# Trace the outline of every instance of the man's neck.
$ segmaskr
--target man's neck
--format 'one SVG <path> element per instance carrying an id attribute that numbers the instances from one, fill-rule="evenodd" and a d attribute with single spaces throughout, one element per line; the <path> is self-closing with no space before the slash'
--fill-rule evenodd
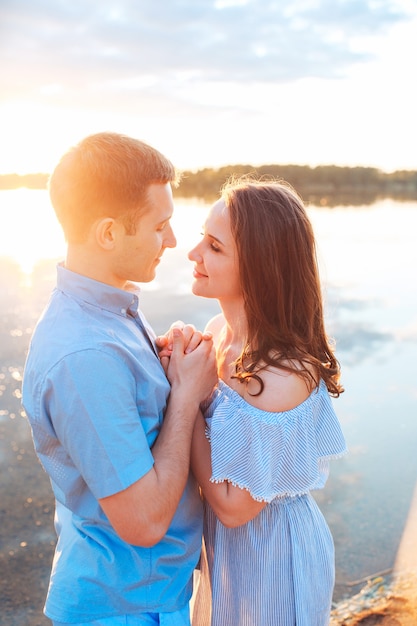
<path id="1" fill-rule="evenodd" d="M 108 266 L 103 255 L 93 254 L 82 245 L 75 245 L 73 244 L 68 246 L 65 262 L 66 269 L 96 281 L 121 289 L 126 289 L 126 281 L 121 281 Z"/>

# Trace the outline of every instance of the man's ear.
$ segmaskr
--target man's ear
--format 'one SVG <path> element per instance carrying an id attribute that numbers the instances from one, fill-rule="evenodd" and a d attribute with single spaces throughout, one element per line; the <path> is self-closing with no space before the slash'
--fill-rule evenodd
<path id="1" fill-rule="evenodd" d="M 117 223 L 114 218 L 108 217 L 103 218 L 96 223 L 95 230 L 95 235 L 98 245 L 102 248 L 106 250 L 112 250 L 116 243 L 117 233 L 120 228 L 120 224 Z"/>

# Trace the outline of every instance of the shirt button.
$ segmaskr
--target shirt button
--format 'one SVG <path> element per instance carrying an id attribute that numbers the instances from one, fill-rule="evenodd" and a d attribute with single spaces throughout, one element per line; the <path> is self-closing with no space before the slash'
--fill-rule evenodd
<path id="1" fill-rule="evenodd" d="M 123 309 L 122 307 L 121 312 L 124 316 L 125 315 L 127 311 L 124 307 Z"/>

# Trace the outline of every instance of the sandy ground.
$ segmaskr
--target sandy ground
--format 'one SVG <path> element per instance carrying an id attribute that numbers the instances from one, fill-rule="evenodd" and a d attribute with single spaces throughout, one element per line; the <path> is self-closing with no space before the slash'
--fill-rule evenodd
<path id="1" fill-rule="evenodd" d="M 348 600 L 341 602 L 333 612 L 330 626 L 417 626 L 417 577 L 413 573 L 409 573 L 402 578 L 397 580 L 387 587 L 383 580 L 369 581 L 369 585 L 364 588 L 362 592 Z M 367 594 L 370 589 L 374 589 L 373 593 Z"/>
<path id="2" fill-rule="evenodd" d="M 0 448 L 1 452 L 0 483 L 1 498 L 0 503 L 1 526 L 0 535 L 0 622 L 1 626 L 45 626 L 51 622 L 42 614 L 55 542 L 55 534 L 53 526 L 53 513 L 54 507 L 50 484 L 34 453 L 28 425 L 22 417 L 18 416 L 0 421 Z"/>

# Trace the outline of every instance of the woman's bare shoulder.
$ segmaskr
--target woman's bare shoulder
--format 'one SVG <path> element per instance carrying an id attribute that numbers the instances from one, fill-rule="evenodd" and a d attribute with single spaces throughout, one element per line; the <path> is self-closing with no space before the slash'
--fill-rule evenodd
<path id="1" fill-rule="evenodd" d="M 306 379 L 294 372 L 290 372 L 276 367 L 271 367 L 262 371 L 260 375 L 264 385 L 262 393 L 258 396 L 248 396 L 251 391 L 249 386 L 248 393 L 244 397 L 253 405 L 262 410 L 270 412 L 283 412 L 293 409 L 301 404 L 308 398 L 311 393 L 311 388 L 307 383 Z M 256 381 L 253 381 L 255 390 Z"/>

